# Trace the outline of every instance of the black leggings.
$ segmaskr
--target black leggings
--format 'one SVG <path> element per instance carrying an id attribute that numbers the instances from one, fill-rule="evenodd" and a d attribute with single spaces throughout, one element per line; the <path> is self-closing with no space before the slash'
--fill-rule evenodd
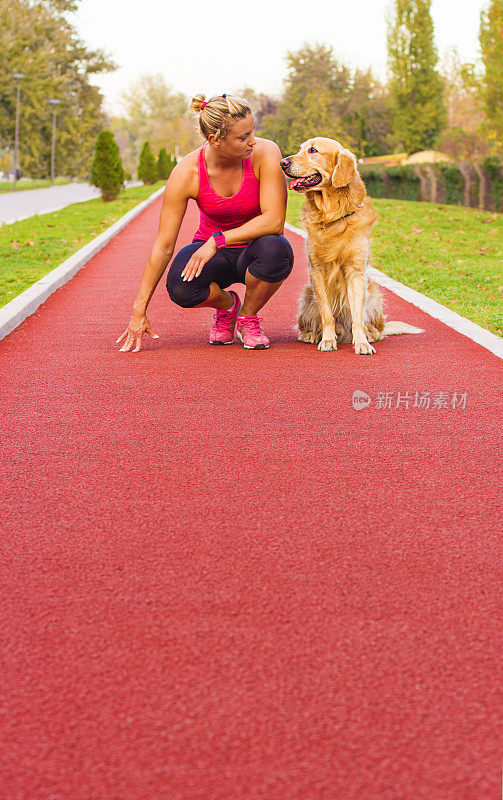
<path id="1" fill-rule="evenodd" d="M 245 283 L 245 275 L 247 268 L 251 275 L 270 284 L 284 280 L 291 273 L 294 257 L 291 245 L 283 235 L 267 235 L 258 238 L 244 247 L 236 248 L 220 248 L 204 266 L 199 276 L 189 281 L 183 281 L 181 274 L 194 252 L 201 247 L 204 241 L 197 240 L 181 249 L 175 257 L 168 272 L 166 284 L 170 298 L 175 304 L 186 308 L 196 306 L 205 301 L 210 296 L 210 283 L 215 282 L 223 289 L 235 283 Z"/>

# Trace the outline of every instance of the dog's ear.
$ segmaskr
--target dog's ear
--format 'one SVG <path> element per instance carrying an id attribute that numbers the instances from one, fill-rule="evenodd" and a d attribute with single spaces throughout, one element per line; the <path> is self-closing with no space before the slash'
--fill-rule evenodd
<path id="1" fill-rule="evenodd" d="M 339 151 L 332 176 L 332 185 L 336 188 L 347 186 L 356 176 L 356 164 L 355 157 L 347 149 Z"/>

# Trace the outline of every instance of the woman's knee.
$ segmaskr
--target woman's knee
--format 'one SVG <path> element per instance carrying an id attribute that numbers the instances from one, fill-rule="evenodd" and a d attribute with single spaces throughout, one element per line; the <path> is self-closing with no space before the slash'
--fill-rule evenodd
<path id="1" fill-rule="evenodd" d="M 176 276 L 168 273 L 167 281 L 166 285 L 169 296 L 173 303 L 184 308 L 188 308 L 196 306 L 203 302 L 208 298 L 210 291 L 209 287 L 199 287 L 191 281 L 183 281 L 180 275 Z"/>
<path id="2" fill-rule="evenodd" d="M 251 274 L 260 279 L 269 282 L 278 282 L 285 279 L 290 273 L 293 267 L 294 259 L 293 249 L 288 241 L 283 235 L 271 235 L 261 236 L 253 242 L 253 258 L 248 268 Z"/>

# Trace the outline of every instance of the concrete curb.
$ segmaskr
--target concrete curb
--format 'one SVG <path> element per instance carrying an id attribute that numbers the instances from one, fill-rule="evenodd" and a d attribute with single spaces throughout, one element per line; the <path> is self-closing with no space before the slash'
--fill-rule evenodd
<path id="1" fill-rule="evenodd" d="M 71 279 L 78 271 L 130 222 L 164 192 L 164 186 L 124 215 L 112 225 L 54 269 L 0 309 L 0 340 L 9 334 L 29 316 L 55 291 Z"/>
<path id="2" fill-rule="evenodd" d="M 443 323 L 474 341 L 500 358 L 503 358 L 503 339 L 430 298 L 391 278 L 376 268 L 368 267 L 367 274 L 376 282 Z M 307 235 L 305 231 L 285 222 L 286 229 L 306 239 Z"/>

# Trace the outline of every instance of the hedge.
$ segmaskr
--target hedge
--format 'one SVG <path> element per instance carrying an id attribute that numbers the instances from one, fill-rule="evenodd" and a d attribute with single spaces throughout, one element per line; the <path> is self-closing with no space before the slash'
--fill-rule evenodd
<path id="1" fill-rule="evenodd" d="M 444 163 L 409 165 L 388 167 L 360 165 L 359 169 L 370 197 L 414 200 L 454 204 L 499 211 L 503 210 L 503 165 L 496 157 L 492 156 L 476 163 Z"/>
<path id="2" fill-rule="evenodd" d="M 391 196 L 397 199 L 414 200 L 421 200 L 420 183 L 420 179 L 412 166 L 394 166 L 387 169 L 387 173 L 389 180 L 390 189 L 392 193 Z"/>
<path id="3" fill-rule="evenodd" d="M 499 211 L 503 209 L 503 171 L 501 162 L 495 156 L 489 156 L 482 161 L 480 166 L 486 171 L 491 187 L 494 204 L 494 208 Z"/>
<path id="4" fill-rule="evenodd" d="M 385 170 L 382 168 L 366 168 L 360 167 L 360 172 L 365 183 L 367 192 L 371 197 L 382 198 L 391 197 L 388 193 L 387 181 L 384 180 Z"/>
<path id="5" fill-rule="evenodd" d="M 458 166 L 447 164 L 439 164 L 437 168 L 443 182 L 444 190 L 444 203 L 451 204 L 462 205 L 464 192 L 465 182 L 463 175 Z"/>

